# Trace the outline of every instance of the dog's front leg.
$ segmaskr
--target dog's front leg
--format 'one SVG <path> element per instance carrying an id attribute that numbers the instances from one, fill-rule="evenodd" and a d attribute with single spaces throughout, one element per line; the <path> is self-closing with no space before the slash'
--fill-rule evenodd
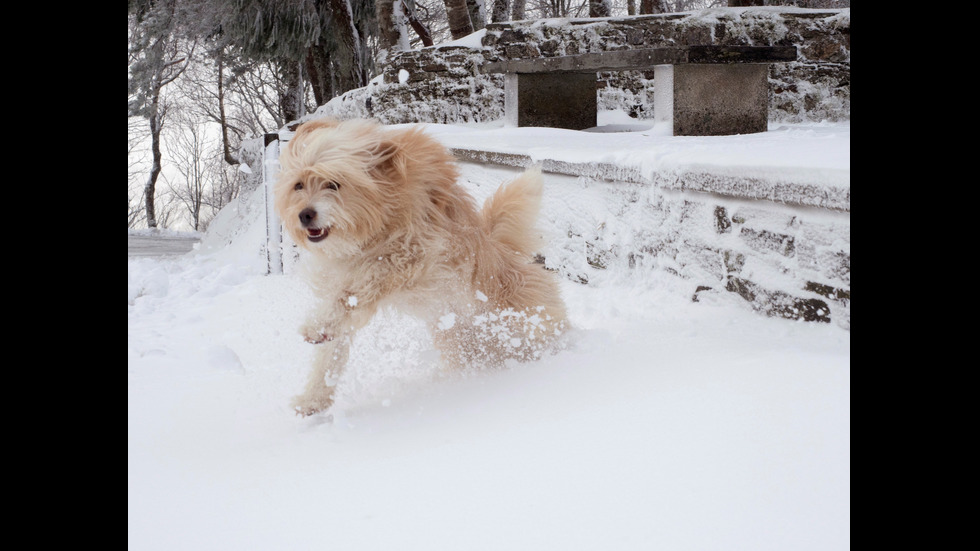
<path id="1" fill-rule="evenodd" d="M 292 405 L 298 414 L 306 416 L 325 410 L 333 404 L 335 387 L 346 366 L 351 342 L 355 333 L 368 323 L 376 308 L 372 305 L 363 305 L 356 307 L 356 302 L 346 298 L 334 302 L 334 309 L 319 310 L 304 327 L 303 332 L 308 341 L 317 344 L 314 355 L 313 367 L 304 393 L 294 398 Z M 309 337 L 308 331 L 312 331 L 314 337 L 323 337 L 314 340 Z"/>
<path id="2" fill-rule="evenodd" d="M 328 408 L 333 404 L 335 388 L 348 360 L 350 341 L 349 336 L 327 342 L 315 348 L 313 365 L 304 393 L 294 398 L 291 405 L 298 415 L 308 416 Z"/>

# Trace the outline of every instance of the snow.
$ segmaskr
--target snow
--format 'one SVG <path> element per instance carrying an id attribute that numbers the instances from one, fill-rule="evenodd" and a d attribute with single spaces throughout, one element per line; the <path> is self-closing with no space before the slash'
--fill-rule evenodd
<path id="1" fill-rule="evenodd" d="M 487 31 L 485 27 L 458 39 L 450 41 L 443 42 L 437 45 L 431 46 L 431 48 L 463 47 L 477 49 L 484 49 L 483 40 Z"/>
<path id="2" fill-rule="evenodd" d="M 688 281 L 662 270 L 629 271 L 615 264 L 585 285 L 563 278 L 562 289 L 572 324 L 566 349 L 533 363 L 510 364 L 503 370 L 444 373 L 421 324 L 391 311 L 378 316 L 357 338 L 332 412 L 299 419 L 289 408 L 289 399 L 303 388 L 313 348 L 297 332 L 312 297 L 294 272 L 268 276 L 256 225 L 242 227 L 242 216 L 264 217 L 263 209 L 241 204 L 220 215 L 197 251 L 180 257 L 128 259 L 128 537 L 130 550 L 345 549 L 504 550 L 685 549 L 820 550 L 849 548 L 850 332 L 834 324 L 794 322 L 760 316 L 733 294 L 716 294 L 692 303 Z M 779 171 L 823 185 L 849 186 L 849 124 L 778 126 L 763 135 L 694 138 L 521 129 L 489 125 L 429 125 L 429 131 L 455 148 L 469 144 L 584 162 L 627 162 L 648 170 L 704 164 L 731 171 Z M 550 222 L 581 212 L 545 205 Z M 493 190 L 481 184 L 471 190 L 480 200 Z M 479 184 L 484 173 L 473 172 L 468 179 Z"/>
<path id="3" fill-rule="evenodd" d="M 447 330 L 455 326 L 456 320 L 456 315 L 451 312 L 440 317 L 440 320 L 437 326 L 440 330 Z"/>
<path id="4" fill-rule="evenodd" d="M 780 176 L 794 182 L 849 189 L 850 149 L 850 123 L 771 124 L 768 132 L 736 136 L 671 136 L 650 120 L 645 126 L 617 111 L 600 112 L 600 126 L 587 132 L 545 128 L 521 128 L 499 125 L 432 125 L 432 132 L 455 147 L 524 154 L 535 160 L 549 159 L 577 163 L 606 163 L 638 167 L 646 174 L 684 169 L 705 168 L 751 178 Z M 611 132 L 629 126 L 630 132 Z"/>

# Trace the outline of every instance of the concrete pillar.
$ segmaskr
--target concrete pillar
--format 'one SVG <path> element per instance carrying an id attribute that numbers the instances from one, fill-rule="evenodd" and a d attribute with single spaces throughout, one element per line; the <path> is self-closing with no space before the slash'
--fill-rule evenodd
<path id="1" fill-rule="evenodd" d="M 659 125 L 671 121 L 673 135 L 725 135 L 767 132 L 768 116 L 768 64 L 738 63 L 734 64 L 698 64 L 660 65 L 655 67 L 654 91 L 655 105 L 655 119 Z"/>

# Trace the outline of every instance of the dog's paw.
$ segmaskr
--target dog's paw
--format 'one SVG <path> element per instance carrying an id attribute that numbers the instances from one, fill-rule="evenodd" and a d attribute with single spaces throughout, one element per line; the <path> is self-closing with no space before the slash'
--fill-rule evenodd
<path id="1" fill-rule="evenodd" d="M 333 403 L 333 398 L 332 393 L 328 395 L 317 395 L 313 396 L 304 394 L 296 397 L 292 400 L 291 405 L 297 415 L 306 417 L 328 409 Z"/>
<path id="2" fill-rule="evenodd" d="M 300 332 L 306 342 L 313 344 L 319 344 L 330 341 L 334 339 L 333 332 L 328 330 L 321 324 L 309 324 L 301 328 Z"/>

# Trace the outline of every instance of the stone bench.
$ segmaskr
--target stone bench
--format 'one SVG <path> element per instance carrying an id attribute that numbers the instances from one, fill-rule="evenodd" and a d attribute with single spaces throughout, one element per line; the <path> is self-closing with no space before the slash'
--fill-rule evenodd
<path id="1" fill-rule="evenodd" d="M 554 57 L 510 60 L 486 63 L 479 69 L 484 73 L 503 73 L 505 77 L 505 121 L 517 127 L 536 126 L 580 130 L 597 126 L 596 72 L 654 69 L 654 116 L 656 124 L 669 123 L 672 135 L 725 135 L 766 132 L 768 121 L 769 63 L 796 61 L 796 46 L 680 46 L 611 51 Z"/>

